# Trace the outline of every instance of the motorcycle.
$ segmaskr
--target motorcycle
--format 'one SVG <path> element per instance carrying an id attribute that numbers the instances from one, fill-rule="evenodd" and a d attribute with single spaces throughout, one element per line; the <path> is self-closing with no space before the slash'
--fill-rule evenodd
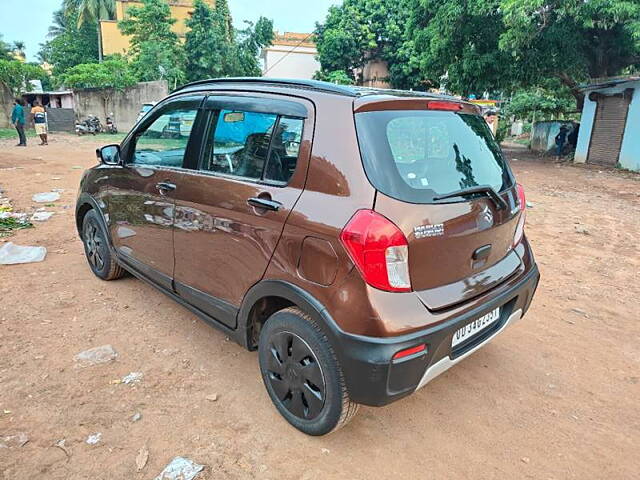
<path id="1" fill-rule="evenodd" d="M 76 123 L 75 128 L 77 134 L 79 135 L 90 134 L 94 135 L 98 133 L 103 133 L 104 129 L 98 117 L 93 115 L 89 115 L 86 119 L 78 123 Z"/>
<path id="2" fill-rule="evenodd" d="M 117 128 L 113 120 L 113 113 L 111 113 L 110 116 L 106 116 L 106 127 L 105 129 L 106 133 L 113 134 L 117 134 L 118 132 Z"/>

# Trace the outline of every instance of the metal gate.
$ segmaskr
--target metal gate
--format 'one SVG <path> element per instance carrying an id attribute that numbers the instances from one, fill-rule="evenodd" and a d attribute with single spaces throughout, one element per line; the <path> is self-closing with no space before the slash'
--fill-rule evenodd
<path id="1" fill-rule="evenodd" d="M 587 160 L 588 163 L 600 164 L 614 166 L 617 164 L 619 157 L 627 119 L 629 106 L 632 95 L 632 90 L 624 93 L 612 96 L 607 96 L 595 94 L 597 103 L 595 119 L 593 126 Z"/>

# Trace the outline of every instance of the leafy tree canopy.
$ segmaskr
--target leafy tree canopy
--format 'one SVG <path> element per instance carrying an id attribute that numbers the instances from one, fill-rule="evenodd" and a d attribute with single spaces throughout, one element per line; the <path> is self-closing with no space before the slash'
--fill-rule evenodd
<path id="1" fill-rule="evenodd" d="M 261 49 L 272 44 L 274 36 L 273 29 L 273 21 L 264 17 L 260 17 L 255 24 L 249 21 L 245 21 L 246 28 L 237 32 L 237 47 L 239 67 L 238 75 L 245 76 L 261 76 L 261 71 L 257 59 Z"/>
<path id="2" fill-rule="evenodd" d="M 53 24 L 49 30 L 49 34 L 52 38 L 41 45 L 39 56 L 40 60 L 53 66 L 53 76 L 60 76 L 70 68 L 79 64 L 98 62 L 98 37 L 95 25 L 85 23 L 79 28 L 77 24 L 78 14 L 75 10 L 58 10 L 53 17 Z"/>
<path id="3" fill-rule="evenodd" d="M 47 74 L 39 65 L 31 63 L 25 63 L 21 61 L 13 59 L 12 60 L 0 59 L 0 82 L 5 84 L 11 91 L 14 96 L 18 96 L 25 91 L 31 91 L 32 85 L 28 82 L 31 80 L 37 80 L 46 81 Z"/>
<path id="4" fill-rule="evenodd" d="M 64 0 L 63 4 L 63 8 L 65 11 L 72 10 L 78 13 L 76 20 L 79 27 L 86 23 L 96 25 L 99 20 L 104 19 L 115 19 L 115 0 Z"/>
<path id="5" fill-rule="evenodd" d="M 332 71 L 320 70 L 314 75 L 314 79 L 328 82 L 336 84 L 347 85 L 354 85 L 354 80 L 343 70 L 336 70 Z"/>
<path id="6" fill-rule="evenodd" d="M 261 16 L 256 23 L 246 22 L 247 26 L 244 30 L 237 31 L 232 28 L 232 21 L 228 6 L 225 0 L 218 0 L 214 9 L 210 8 L 207 4 L 200 0 L 195 0 L 194 5 L 194 12 L 186 24 L 190 29 L 187 33 L 184 48 L 186 56 L 186 70 L 187 76 L 190 81 L 206 78 L 229 76 L 257 76 L 261 74 L 257 59 L 261 47 L 271 44 L 273 38 L 273 22 Z"/>
<path id="7" fill-rule="evenodd" d="M 121 90 L 135 84 L 137 80 L 126 60 L 119 56 L 113 56 L 100 63 L 89 63 L 76 65 L 68 70 L 60 76 L 59 80 L 64 86 L 72 88 L 97 88 Z"/>
<path id="8" fill-rule="evenodd" d="M 119 22 L 118 25 L 123 34 L 130 36 L 130 53 L 133 59 L 132 66 L 138 77 L 144 81 L 166 79 L 174 86 L 185 80 L 184 67 L 185 62 L 183 49 L 179 43 L 178 36 L 170 28 L 176 21 L 171 15 L 169 5 L 161 0 L 142 0 L 143 5 L 139 7 L 130 7 L 127 11 L 127 18 Z"/>
<path id="9" fill-rule="evenodd" d="M 8 44 L 2 39 L 2 35 L 0 33 L 0 60 L 12 60 L 11 52 L 9 44 Z"/>
<path id="10" fill-rule="evenodd" d="M 501 5 L 505 27 L 500 36 L 500 49 L 510 55 L 510 61 L 518 67 L 514 71 L 515 79 L 521 84 L 529 85 L 538 83 L 548 78 L 558 78 L 569 88 L 581 104 L 582 94 L 578 89 L 578 84 L 590 79 L 618 75 L 626 68 L 640 65 L 640 2 L 632 0 L 502 0 Z"/>
<path id="11" fill-rule="evenodd" d="M 355 80 L 354 70 L 361 71 L 370 59 L 381 59 L 388 62 L 390 69 L 390 81 L 394 86 L 402 88 L 419 88 L 421 84 L 419 78 L 415 75 L 416 59 L 408 39 L 409 6 L 412 0 L 370 0 L 366 1 L 352 0 L 345 0 L 341 6 L 331 6 L 324 23 L 316 25 L 315 33 L 319 60 L 325 75 L 334 71 L 341 71 Z"/>
<path id="12" fill-rule="evenodd" d="M 544 86 L 549 79 L 556 79 L 569 89 L 581 107 L 582 95 L 577 85 L 590 79 L 632 72 L 640 68 L 640 2 L 636 0 L 395 0 L 345 0 L 342 6 L 331 7 L 324 23 L 316 26 L 319 59 L 325 73 L 340 70 L 353 78 L 353 69 L 361 69 L 369 59 L 380 59 L 389 63 L 391 86 L 402 88 L 438 87 L 443 81 L 451 92 L 463 95 L 504 91 L 509 92 L 524 88 Z"/>

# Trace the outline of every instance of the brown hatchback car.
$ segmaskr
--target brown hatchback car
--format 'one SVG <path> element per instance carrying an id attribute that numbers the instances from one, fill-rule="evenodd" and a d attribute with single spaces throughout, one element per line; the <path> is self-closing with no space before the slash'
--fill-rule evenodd
<path id="1" fill-rule="evenodd" d="M 82 177 L 76 211 L 77 225 L 92 272 L 104 280 L 118 279 L 127 271 L 147 281 L 249 349 L 258 351 L 260 369 L 269 397 L 286 420 L 306 434 L 321 435 L 337 429 L 353 417 L 359 404 L 381 406 L 409 395 L 492 339 L 526 313 L 538 284 L 539 273 L 524 232 L 525 198 L 494 138 L 474 105 L 449 97 L 411 92 L 357 88 L 313 81 L 237 78 L 196 82 L 178 89 L 142 118 L 120 145 L 109 145 L 98 150 L 99 163 Z"/>

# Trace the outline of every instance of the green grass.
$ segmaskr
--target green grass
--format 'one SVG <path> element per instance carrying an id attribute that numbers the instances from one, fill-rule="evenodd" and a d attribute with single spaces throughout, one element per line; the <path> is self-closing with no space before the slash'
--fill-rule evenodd
<path id="1" fill-rule="evenodd" d="M 119 144 L 123 140 L 127 133 L 123 133 L 111 134 L 102 133 L 100 134 L 92 135 L 90 134 L 79 136 L 79 138 L 83 138 L 87 140 L 94 141 L 106 144 Z"/>
<path id="2" fill-rule="evenodd" d="M 14 138 L 18 141 L 18 136 L 17 132 L 15 128 L 0 128 L 0 139 L 9 139 Z M 36 135 L 34 130 L 30 128 L 26 128 L 25 133 L 27 137 L 35 137 Z"/>

